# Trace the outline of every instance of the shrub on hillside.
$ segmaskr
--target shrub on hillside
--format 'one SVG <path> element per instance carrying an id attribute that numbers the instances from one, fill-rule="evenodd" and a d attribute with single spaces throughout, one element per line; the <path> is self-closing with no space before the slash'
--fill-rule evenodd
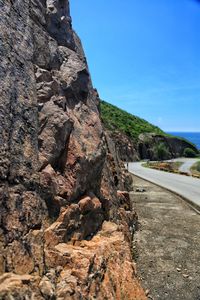
<path id="1" fill-rule="evenodd" d="M 190 148 L 185 148 L 183 154 L 183 156 L 188 158 L 192 158 L 197 156 L 196 152 L 192 149 Z"/>
<path id="2" fill-rule="evenodd" d="M 198 161 L 197 166 L 196 168 L 198 172 L 200 172 L 200 162 L 199 163 Z"/>
<path id="3" fill-rule="evenodd" d="M 129 137 L 137 140 L 140 134 L 143 133 L 154 133 L 163 135 L 164 133 L 161 129 L 156 126 L 153 125 L 143 119 L 142 119 L 114 106 L 104 101 L 100 101 L 101 112 L 101 116 L 104 124 L 106 128 L 112 131 L 116 130 L 126 134 Z"/>
<path id="4" fill-rule="evenodd" d="M 170 153 L 168 148 L 166 147 L 164 143 L 161 143 L 157 145 L 154 148 L 154 153 L 155 157 L 159 160 L 164 160 L 169 158 L 170 157 Z"/>

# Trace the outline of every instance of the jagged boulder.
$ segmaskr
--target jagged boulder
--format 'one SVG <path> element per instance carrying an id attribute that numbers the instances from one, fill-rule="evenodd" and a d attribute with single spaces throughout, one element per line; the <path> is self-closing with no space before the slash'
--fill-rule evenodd
<path id="1" fill-rule="evenodd" d="M 118 154 L 120 159 L 125 162 L 138 161 L 139 159 L 139 155 L 137 147 L 137 141 L 132 139 L 127 135 L 121 132 L 116 130 L 117 131 L 108 131 L 111 138 L 114 143 L 115 143 L 116 151 Z"/>

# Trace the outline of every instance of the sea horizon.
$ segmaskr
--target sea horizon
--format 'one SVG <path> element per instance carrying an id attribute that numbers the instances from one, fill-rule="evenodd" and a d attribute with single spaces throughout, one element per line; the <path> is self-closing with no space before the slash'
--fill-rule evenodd
<path id="1" fill-rule="evenodd" d="M 200 132 L 188 131 L 167 131 L 168 134 L 171 134 L 175 136 L 181 137 L 189 141 L 195 145 L 199 150 L 200 148 Z"/>

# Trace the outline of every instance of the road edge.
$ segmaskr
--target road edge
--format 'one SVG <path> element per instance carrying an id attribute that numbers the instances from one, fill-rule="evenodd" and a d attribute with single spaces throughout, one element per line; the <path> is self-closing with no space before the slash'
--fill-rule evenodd
<path id="1" fill-rule="evenodd" d="M 130 171 L 128 171 L 130 174 L 135 176 L 141 179 L 151 183 L 168 191 L 179 197 L 186 202 L 186 204 L 198 214 L 200 215 L 200 206 L 192 201 L 186 197 L 185 197 L 177 192 L 174 191 L 168 188 L 164 187 L 163 186 L 156 183 L 148 179 L 144 178 L 141 176 L 135 174 Z"/>

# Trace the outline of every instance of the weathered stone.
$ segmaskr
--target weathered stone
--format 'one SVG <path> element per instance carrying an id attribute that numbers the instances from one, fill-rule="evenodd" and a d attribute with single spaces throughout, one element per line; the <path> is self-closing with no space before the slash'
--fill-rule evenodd
<path id="1" fill-rule="evenodd" d="M 30 247 L 28 243 L 25 240 L 23 244 L 17 241 L 15 241 L 9 245 L 7 251 L 7 269 L 11 272 L 22 275 L 25 274 L 29 274 L 33 272 L 34 268 L 34 263 L 33 258 L 30 253 L 28 248 Z"/>
<path id="2" fill-rule="evenodd" d="M 6 268 L 5 261 L 6 254 L 4 254 L 4 250 L 5 251 L 3 246 L 5 245 L 1 242 L 0 243 L 0 275 L 1 275 L 5 272 Z"/>
<path id="3" fill-rule="evenodd" d="M 116 130 L 116 131 L 111 132 L 109 131 L 108 133 L 110 136 L 115 145 L 116 149 L 116 151 L 118 154 L 120 159 L 125 162 L 137 161 L 140 157 L 139 156 L 137 145 L 137 141 L 135 141 L 126 135 Z"/>
<path id="4" fill-rule="evenodd" d="M 49 246 L 53 246 L 59 243 L 67 242 L 71 237 L 71 233 L 77 229 L 79 224 L 80 218 L 80 213 L 79 206 L 76 204 L 72 204 L 71 206 L 67 208 L 62 210 L 59 217 L 56 222 L 53 223 L 45 232 L 45 237 L 46 245 Z"/>
<path id="5" fill-rule="evenodd" d="M 56 39 L 59 45 L 62 45 L 68 47 L 72 49 L 75 49 L 75 44 L 73 38 L 73 32 L 71 28 L 71 18 L 69 14 L 69 4 L 68 0 L 47 0 L 46 4 L 47 6 L 47 29 L 51 36 Z"/>
<path id="6" fill-rule="evenodd" d="M 53 96 L 51 100 L 55 103 L 54 104 L 58 105 L 60 107 L 65 111 L 66 111 L 66 104 L 67 102 L 65 97 L 63 96 Z"/>
<path id="7" fill-rule="evenodd" d="M 79 204 L 80 210 L 82 214 L 85 214 L 89 212 L 94 211 L 101 210 L 102 206 L 102 205 L 98 198 L 95 197 L 91 199 L 90 197 L 86 197 L 82 199 L 81 199 L 78 204 Z"/>
<path id="8" fill-rule="evenodd" d="M 19 275 L 11 273 L 5 273 L 4 275 L 0 277 L 0 295 L 1 299 L 9 300 L 12 299 L 18 299 L 16 300 L 26 299 L 30 300 L 32 299 L 42 300 L 46 299 L 42 297 L 40 292 L 39 291 L 38 285 L 39 277 L 35 276 L 27 275 Z"/>
<path id="9" fill-rule="evenodd" d="M 78 204 L 80 208 L 82 214 L 87 213 L 92 210 L 93 210 L 94 206 L 91 198 L 89 197 L 84 197 L 86 198 L 81 199 Z"/>
<path id="10" fill-rule="evenodd" d="M 35 84 L 34 68 L 31 62 L 33 51 L 33 46 L 31 34 L 31 26 L 29 17 L 29 2 L 18 1 L 13 5 L 8 1 L 0 1 L 1 9 L 0 15 L 1 19 L 0 46 L 0 55 L 1 59 L 0 76 L 1 95 L 0 108 L 0 178 L 6 180 L 14 181 L 20 177 L 28 177 L 34 172 L 37 167 L 37 100 Z"/>
<path id="11" fill-rule="evenodd" d="M 39 140 L 40 160 L 42 169 L 48 162 L 55 168 L 60 170 L 62 168 L 61 164 L 63 157 L 63 155 L 66 156 L 68 139 L 72 129 L 72 123 L 68 116 L 56 105 L 52 101 L 48 101 L 50 102 L 46 103 L 41 111 L 39 116 L 40 124 L 41 131 L 39 135 Z M 66 160 L 66 158 L 63 159 Z"/>
<path id="12" fill-rule="evenodd" d="M 132 204 L 130 200 L 129 193 L 126 191 L 117 191 L 117 196 L 119 197 L 121 206 L 126 210 L 131 211 L 132 209 Z"/>
<path id="13" fill-rule="evenodd" d="M 146 298 L 144 293 L 136 281 L 133 286 L 133 279 L 135 276 L 135 269 L 131 261 L 131 255 L 129 245 L 125 240 L 122 232 L 118 231 L 118 227 L 116 224 L 109 222 L 104 222 L 101 231 L 90 241 L 82 241 L 79 246 L 75 246 L 63 244 L 58 244 L 56 248 L 62 255 L 68 257 L 69 262 L 60 274 L 60 281 L 57 287 L 57 295 L 58 299 L 64 299 L 63 297 L 69 300 L 71 295 L 75 299 L 88 299 L 92 298 L 101 299 L 136 299 L 141 300 Z"/>
<path id="14" fill-rule="evenodd" d="M 59 85 L 55 80 L 48 82 L 39 82 L 37 85 L 37 86 L 38 104 L 46 102 L 49 100 L 50 100 L 53 95 L 58 95 L 59 93 Z"/>
<path id="15" fill-rule="evenodd" d="M 36 66 L 36 70 L 35 75 L 37 84 L 39 82 L 51 82 L 52 80 L 52 73 L 51 75 L 50 71 L 43 69 L 40 68 Z"/>
<path id="16" fill-rule="evenodd" d="M 44 276 L 40 282 L 39 287 L 42 294 L 45 298 L 52 299 L 54 296 L 55 298 L 55 287 L 48 278 L 47 276 Z"/>
<path id="17" fill-rule="evenodd" d="M 38 230 L 37 229 L 33 230 L 30 230 L 30 231 L 27 236 L 27 244 L 30 245 L 30 252 L 33 259 L 34 265 L 34 274 L 36 274 L 42 276 L 42 274 L 44 274 L 46 266 L 45 265 L 44 245 L 44 233 L 42 229 Z"/>
<path id="18" fill-rule="evenodd" d="M 116 193 L 124 190 L 132 183 L 124 171 L 118 156 L 115 152 L 116 148 L 108 136 L 104 132 L 99 114 L 99 95 L 93 88 L 87 64 L 80 40 L 71 27 L 71 18 L 69 12 L 69 4 L 67 0 L 20 0 L 16 1 L 0 0 L 0 56 L 1 60 L 0 73 L 0 195 L 0 275 L 0 299 L 32 300 L 53 299 L 107 299 L 144 299 L 144 295 L 136 279 L 130 253 L 130 241 L 133 233 L 129 228 L 137 218 L 131 210 L 127 194 Z M 114 222 L 104 223 L 106 219 Z"/>

